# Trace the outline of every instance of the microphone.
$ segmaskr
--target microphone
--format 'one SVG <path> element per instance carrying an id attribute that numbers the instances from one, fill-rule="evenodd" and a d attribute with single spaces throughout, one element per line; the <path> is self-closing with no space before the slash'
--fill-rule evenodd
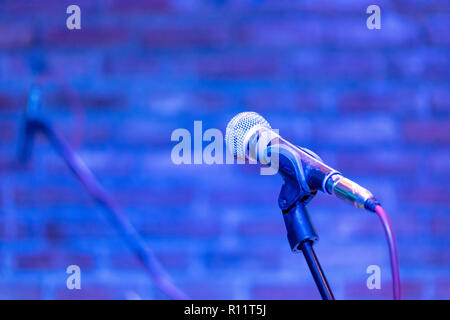
<path id="1" fill-rule="evenodd" d="M 294 158 L 309 188 L 313 193 L 319 190 L 329 194 L 334 195 L 354 205 L 356 208 L 365 209 L 375 212 L 375 207 L 380 204 L 373 196 L 371 192 L 352 181 L 346 178 L 339 172 L 323 163 L 321 159 L 310 150 L 296 146 L 285 140 L 278 134 L 277 130 L 273 130 L 268 122 L 256 112 L 242 112 L 233 117 L 227 126 L 225 139 L 226 145 L 230 153 L 237 159 L 253 161 L 266 165 L 270 165 L 273 161 L 273 155 L 276 154 L 283 157 L 279 160 L 278 169 L 282 175 L 291 175 L 296 174 L 291 167 L 285 165 L 284 159 L 288 151 L 290 158 Z"/>

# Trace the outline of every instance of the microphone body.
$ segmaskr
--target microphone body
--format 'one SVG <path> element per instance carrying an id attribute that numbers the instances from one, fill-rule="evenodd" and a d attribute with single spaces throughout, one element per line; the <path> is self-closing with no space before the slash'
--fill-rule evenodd
<path id="1" fill-rule="evenodd" d="M 226 138 L 226 144 L 232 154 L 238 158 L 243 158 L 269 165 L 276 159 L 278 160 L 278 169 L 281 174 L 291 176 L 300 174 L 306 182 L 307 186 L 313 192 L 319 190 L 326 193 L 334 195 L 352 204 L 357 208 L 373 211 L 378 203 L 373 196 L 371 192 L 352 181 L 346 178 L 336 170 L 324 164 L 320 158 L 310 150 L 296 146 L 292 144 L 283 138 L 274 130 L 270 126 L 266 120 L 256 113 L 252 112 L 245 112 L 237 115 L 232 119 L 227 127 Z M 287 159 L 295 161 L 300 172 L 293 172 L 292 166 L 288 165 Z M 278 158 L 273 156 L 278 154 Z"/>
<path id="2" fill-rule="evenodd" d="M 271 146 L 268 147 L 267 152 L 272 152 L 277 149 L 287 146 L 296 156 L 300 161 L 308 186 L 312 189 L 321 191 L 333 195 L 350 203 L 356 207 L 356 208 L 365 209 L 366 202 L 370 199 L 374 199 L 371 192 L 354 182 L 346 178 L 336 170 L 324 164 L 320 158 L 310 150 L 295 146 L 279 136 L 277 138 L 271 141 Z M 284 167 L 280 165 L 278 170 L 283 171 Z M 255 146 L 248 146 L 251 148 Z"/>

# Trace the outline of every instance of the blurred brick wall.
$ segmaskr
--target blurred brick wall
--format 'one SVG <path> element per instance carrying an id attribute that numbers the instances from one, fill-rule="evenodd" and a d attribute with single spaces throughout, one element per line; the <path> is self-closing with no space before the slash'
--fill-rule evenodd
<path id="1" fill-rule="evenodd" d="M 193 120 L 203 120 L 203 128 L 223 128 L 235 113 L 251 109 L 260 113 L 285 137 L 320 154 L 324 160 L 373 191 L 384 204 L 397 233 L 404 297 L 417 299 L 450 298 L 449 119 L 449 28 L 450 6 L 448 1 L 298 1 L 284 0 L 182 1 L 156 0 L 92 1 L 2 0 L 0 8 L 0 298 L 50 299 L 55 298 L 164 298 L 106 219 L 44 139 L 38 139 L 32 163 L 23 168 L 13 164 L 21 115 L 34 79 L 32 67 L 35 57 L 43 56 L 45 77 L 44 98 L 47 114 L 74 145 L 81 135 L 80 154 L 107 189 L 111 191 L 171 274 L 177 284 L 194 298 L 294 298 L 319 298 L 302 255 L 291 255 L 277 201 L 281 178 L 260 176 L 255 168 L 236 166 L 172 165 L 170 133 L 177 128 L 193 129 Z M 382 230 L 376 217 L 356 210 L 321 193 L 310 205 L 311 217 L 321 238 L 316 250 L 337 298 L 391 298 L 388 252 Z M 382 290 L 367 290 L 365 268 L 373 263 L 382 267 Z M 77 263 L 82 270 L 82 290 L 66 290 L 66 266 Z M 367 30 L 365 9 L 371 4 L 379 4 L 382 14 L 382 30 Z M 78 4 L 82 12 L 82 30 L 66 30 L 67 5 Z M 83 107 L 77 112 L 65 91 L 70 86 Z"/>

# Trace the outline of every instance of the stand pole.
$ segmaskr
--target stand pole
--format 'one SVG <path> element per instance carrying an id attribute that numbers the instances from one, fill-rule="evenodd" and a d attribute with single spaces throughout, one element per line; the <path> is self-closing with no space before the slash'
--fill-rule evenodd
<path id="1" fill-rule="evenodd" d="M 315 282 L 318 289 L 323 300 L 335 300 L 335 299 L 319 262 L 312 246 L 312 241 L 303 241 L 300 245 L 300 249 L 301 249 L 306 260 Z"/>
<path id="2" fill-rule="evenodd" d="M 290 245 L 293 252 L 297 252 L 302 251 L 313 277 L 317 287 L 323 300 L 334 300 L 334 297 L 313 248 L 313 244 L 318 240 L 318 236 L 312 225 L 308 212 L 304 203 L 300 201 L 294 206 L 283 213 L 284 222 L 287 230 L 287 234 Z"/>

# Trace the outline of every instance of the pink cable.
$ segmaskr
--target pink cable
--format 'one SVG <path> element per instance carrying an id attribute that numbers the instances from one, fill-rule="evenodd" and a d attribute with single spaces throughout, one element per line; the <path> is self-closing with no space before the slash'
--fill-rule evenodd
<path id="1" fill-rule="evenodd" d="M 401 300 L 401 288 L 399 272 L 399 266 L 397 249 L 395 237 L 392 230 L 391 225 L 386 213 L 383 208 L 379 204 L 375 208 L 376 213 L 380 219 L 384 229 L 388 243 L 390 258 L 392 276 L 393 290 L 393 294 L 394 300 Z"/>

